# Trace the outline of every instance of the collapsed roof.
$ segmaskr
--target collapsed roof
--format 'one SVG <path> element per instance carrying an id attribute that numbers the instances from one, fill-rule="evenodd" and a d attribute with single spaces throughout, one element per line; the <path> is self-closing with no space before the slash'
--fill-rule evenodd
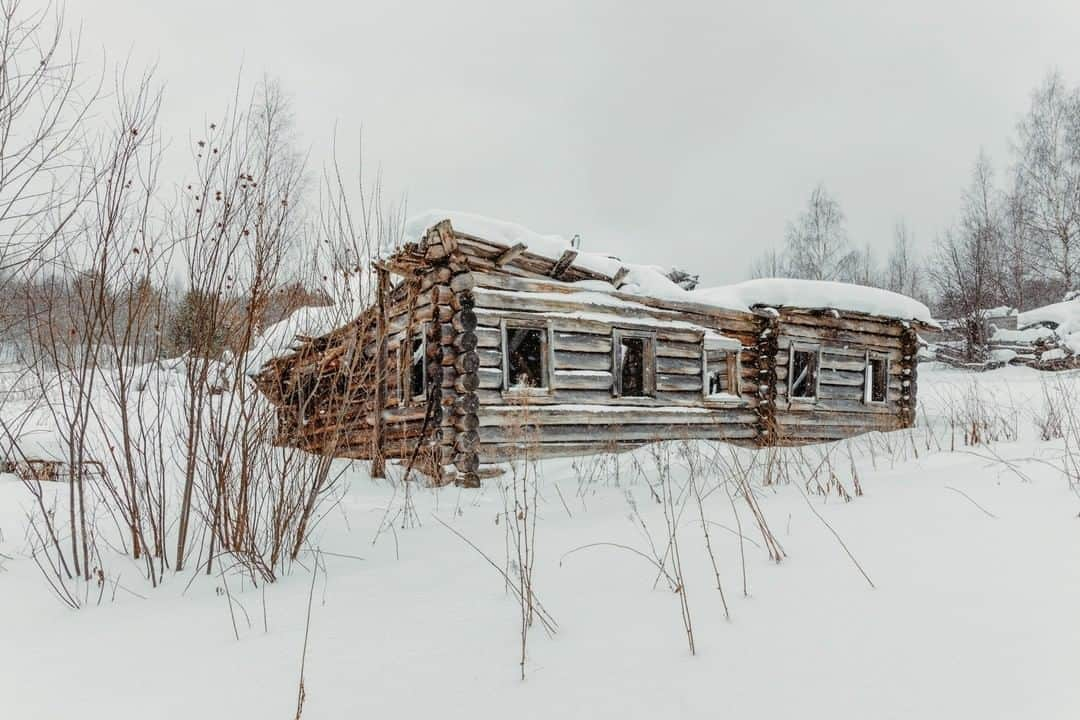
<path id="1" fill-rule="evenodd" d="M 915 322 L 936 328 L 928 307 L 914 299 L 886 290 L 846 283 L 778 278 L 752 280 L 731 285 L 687 290 L 669 279 L 667 271 L 662 267 L 627 263 L 611 255 L 581 251 L 561 236 L 539 234 L 517 224 L 459 211 L 433 210 L 409 219 L 405 227 L 405 247 L 422 245 L 429 229 L 448 219 L 455 234 L 476 241 L 480 264 L 489 263 L 495 268 L 503 268 L 511 262 L 522 269 L 591 291 L 608 292 L 717 309 L 747 312 L 760 307 L 795 307 L 809 309 L 830 309 Z"/>

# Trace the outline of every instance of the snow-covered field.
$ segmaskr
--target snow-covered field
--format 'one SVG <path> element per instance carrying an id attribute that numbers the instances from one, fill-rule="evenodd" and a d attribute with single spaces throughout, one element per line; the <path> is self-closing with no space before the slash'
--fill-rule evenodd
<path id="1" fill-rule="evenodd" d="M 249 718 L 294 717 L 310 596 L 303 717 L 493 717 L 982 718 L 1076 718 L 1080 712 L 1080 496 L 1063 471 L 1065 442 L 1038 438 L 1046 400 L 1080 386 L 1080 374 L 1047 376 L 1021 367 L 980 375 L 928 368 L 920 373 L 920 399 L 936 434 L 900 432 L 841 444 L 832 454 L 838 481 L 854 495 L 853 465 L 864 494 L 845 502 L 835 489 L 824 496 L 802 481 L 756 488 L 761 509 L 787 556 L 779 565 L 770 560 L 744 501 L 729 502 L 730 478 L 709 461 L 697 480 L 705 496 L 703 510 L 731 618 L 726 620 L 695 501 L 680 505 L 678 540 L 696 655 L 690 655 L 677 596 L 649 560 L 625 548 L 663 555 L 667 540 L 658 468 L 671 467 L 671 487 L 686 487 L 688 454 L 676 444 L 605 460 L 545 461 L 539 471 L 534 590 L 559 627 L 551 637 L 537 624 L 529 633 L 525 680 L 521 681 L 519 606 L 497 570 L 447 524 L 504 568 L 510 545 L 502 487 L 512 476 L 486 481 L 483 490 L 418 489 L 411 496 L 419 526 L 402 527 L 403 492 L 369 479 L 363 462 L 347 469 L 347 490 L 315 531 L 323 568 L 312 575 L 313 555 L 275 584 L 255 587 L 238 572 L 200 576 L 173 574 L 157 589 L 146 588 L 137 566 L 111 565 L 113 578 L 78 612 L 58 603 L 25 549 L 26 490 L 11 474 L 0 480 L 0 718 Z M 965 446 L 961 421 L 948 425 L 950 411 L 957 417 L 984 416 L 998 443 Z M 728 456 L 728 449 L 700 442 L 689 450 L 697 460 Z M 971 397 L 987 397 L 987 407 L 970 408 Z"/>

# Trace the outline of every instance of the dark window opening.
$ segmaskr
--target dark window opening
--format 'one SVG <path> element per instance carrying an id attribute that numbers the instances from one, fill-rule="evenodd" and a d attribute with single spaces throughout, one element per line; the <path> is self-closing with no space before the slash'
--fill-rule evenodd
<path id="1" fill-rule="evenodd" d="M 884 358 L 870 357 L 867 370 L 868 380 L 870 387 L 868 398 L 869 402 L 886 402 L 888 385 L 887 360 Z"/>
<path id="2" fill-rule="evenodd" d="M 647 339 L 638 337 L 620 337 L 620 395 L 627 397 L 638 397 L 647 396 L 646 377 L 646 355 Z"/>
<path id="3" fill-rule="evenodd" d="M 512 328 L 508 327 L 506 331 L 506 344 L 508 377 L 507 388 L 547 388 L 546 360 L 546 333 L 543 329 L 531 328 Z"/>
<path id="4" fill-rule="evenodd" d="M 731 386 L 731 370 L 729 363 L 734 360 L 726 351 L 708 350 L 706 354 L 706 395 L 717 395 L 726 393 L 735 394 L 734 390 Z"/>
<path id="5" fill-rule="evenodd" d="M 411 346 L 411 362 L 409 374 L 409 392 L 411 398 L 423 397 L 425 393 L 425 349 L 422 337 L 417 337 L 412 339 Z"/>
<path id="6" fill-rule="evenodd" d="M 814 350 L 801 350 L 793 349 L 790 370 L 790 398 L 815 399 L 817 394 L 818 374 L 818 352 Z"/>

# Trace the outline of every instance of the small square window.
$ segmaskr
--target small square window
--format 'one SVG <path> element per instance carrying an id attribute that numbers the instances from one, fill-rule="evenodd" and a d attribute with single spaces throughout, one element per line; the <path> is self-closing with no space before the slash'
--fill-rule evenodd
<path id="1" fill-rule="evenodd" d="M 793 346 L 791 352 L 791 359 L 789 369 L 789 394 L 790 398 L 813 400 L 817 398 L 818 390 L 819 366 L 819 350 L 815 348 L 797 347 Z"/>
<path id="2" fill-rule="evenodd" d="M 888 361 L 887 357 L 868 355 L 864 383 L 865 392 L 864 399 L 866 403 L 887 403 L 888 383 Z"/>
<path id="3" fill-rule="evenodd" d="M 738 358 L 737 353 L 723 350 L 705 350 L 705 383 L 704 388 L 706 398 L 715 396 L 738 395 Z"/>
<path id="4" fill-rule="evenodd" d="M 533 327 L 515 327 L 507 326 L 505 332 L 505 370 L 504 389 L 511 390 L 544 389 L 548 388 L 547 333 L 546 329 Z"/>

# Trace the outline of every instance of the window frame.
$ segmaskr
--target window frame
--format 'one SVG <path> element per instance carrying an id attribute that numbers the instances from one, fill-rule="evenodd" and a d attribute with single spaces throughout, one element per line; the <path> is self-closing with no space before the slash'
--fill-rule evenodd
<path id="1" fill-rule="evenodd" d="M 502 380 L 501 395 L 508 398 L 546 397 L 551 396 L 555 388 L 554 335 L 550 321 L 542 319 L 509 319 L 503 318 L 500 323 L 500 347 Z M 519 330 L 542 330 L 542 364 L 542 374 L 546 383 L 539 387 L 515 387 L 510 384 L 510 358 L 508 342 L 508 335 L 510 329 Z"/>
<path id="2" fill-rule="evenodd" d="M 612 384 L 611 389 L 613 397 L 631 399 L 656 397 L 657 353 L 657 335 L 655 331 L 629 329 L 625 328 L 613 328 L 611 333 L 612 343 Z M 645 349 L 643 361 L 642 395 L 623 395 L 622 382 L 622 345 L 621 341 L 624 337 L 641 339 L 645 341 Z"/>
<path id="3" fill-rule="evenodd" d="M 726 383 L 727 387 L 726 393 L 741 399 L 741 350 L 728 349 L 726 350 L 714 350 L 713 352 L 723 353 L 725 360 Z M 721 400 L 710 400 L 711 394 L 709 390 L 709 367 L 708 350 L 703 338 L 702 343 L 702 397 L 707 402 L 724 402 Z"/>
<path id="4" fill-rule="evenodd" d="M 406 332 L 398 349 L 399 370 L 398 395 L 399 404 L 403 406 L 410 406 L 425 403 L 429 392 L 427 322 L 423 322 L 415 326 L 413 332 Z M 422 390 L 421 394 L 412 394 L 413 339 L 419 339 L 421 343 L 421 354 Z"/>
<path id="5" fill-rule="evenodd" d="M 889 379 L 890 359 L 887 353 L 870 351 L 866 351 L 863 380 L 863 400 L 864 404 L 873 405 L 887 405 L 889 392 Z M 883 363 L 885 379 L 884 388 L 884 397 L 880 400 L 873 400 L 873 365 L 872 360 L 879 360 Z"/>
<path id="6" fill-rule="evenodd" d="M 788 349 L 787 376 L 787 397 L 789 402 L 813 404 L 818 402 L 820 398 L 820 393 L 823 347 L 820 343 L 800 342 L 791 342 Z M 799 352 L 811 354 L 815 356 L 816 369 L 812 396 L 797 396 L 793 394 L 794 368 L 795 354 Z"/>

